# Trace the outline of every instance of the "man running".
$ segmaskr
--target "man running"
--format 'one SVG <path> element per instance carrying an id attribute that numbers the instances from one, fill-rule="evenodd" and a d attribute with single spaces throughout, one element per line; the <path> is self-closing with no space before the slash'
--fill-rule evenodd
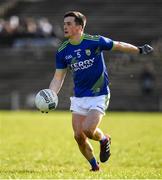
<path id="1" fill-rule="evenodd" d="M 139 47 L 126 43 L 122 42 L 114 41 L 106 37 L 98 35 L 93 35 L 85 34 L 84 30 L 86 23 L 86 17 L 82 13 L 74 11 L 69 11 L 64 16 L 64 35 L 67 40 L 62 43 L 58 50 L 56 54 L 56 70 L 53 78 L 50 84 L 49 88 L 58 93 L 62 86 L 68 67 L 71 71 L 73 76 L 74 86 L 74 97 L 71 97 L 71 105 L 70 109 L 72 113 L 72 124 L 74 132 L 74 136 L 76 141 L 83 156 L 87 159 L 91 166 L 91 171 L 98 171 L 100 168 L 93 151 L 92 145 L 90 143 L 88 139 L 91 139 L 100 142 L 100 161 L 105 162 L 109 159 L 110 155 L 110 148 L 111 140 L 110 136 L 103 133 L 101 129 L 98 128 L 106 109 L 108 108 L 110 97 L 109 80 L 107 71 L 104 60 L 103 53 L 104 50 L 111 51 L 119 51 L 124 53 L 137 54 L 148 54 L 152 52 L 153 48 L 148 45 L 146 45 Z"/>

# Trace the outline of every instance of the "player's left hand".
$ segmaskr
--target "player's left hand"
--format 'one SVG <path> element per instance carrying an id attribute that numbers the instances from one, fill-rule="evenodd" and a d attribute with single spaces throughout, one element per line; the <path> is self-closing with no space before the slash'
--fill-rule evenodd
<path id="1" fill-rule="evenodd" d="M 140 54 L 144 54 L 144 55 L 152 53 L 154 49 L 152 48 L 154 47 L 149 46 L 151 45 L 146 44 L 143 46 L 138 47 L 140 52 Z"/>
<path id="2" fill-rule="evenodd" d="M 41 111 L 41 113 L 49 113 L 47 112 Z"/>

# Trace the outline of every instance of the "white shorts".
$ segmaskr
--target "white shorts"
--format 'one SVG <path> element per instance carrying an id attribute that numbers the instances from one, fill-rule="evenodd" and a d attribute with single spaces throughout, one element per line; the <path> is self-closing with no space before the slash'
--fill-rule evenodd
<path id="1" fill-rule="evenodd" d="M 70 109 L 73 113 L 77 113 L 78 114 L 87 116 L 88 112 L 93 109 L 93 110 L 97 110 L 103 114 L 104 115 L 105 115 L 105 111 L 108 107 L 110 98 L 110 92 L 108 95 L 104 95 L 92 97 L 80 97 L 82 98 L 76 97 L 70 97 L 71 103 Z"/>

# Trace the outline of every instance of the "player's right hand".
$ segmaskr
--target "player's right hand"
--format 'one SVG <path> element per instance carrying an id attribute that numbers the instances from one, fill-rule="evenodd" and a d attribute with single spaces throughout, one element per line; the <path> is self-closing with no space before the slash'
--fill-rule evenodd
<path id="1" fill-rule="evenodd" d="M 149 46 L 151 45 L 146 44 L 143 46 L 138 47 L 140 52 L 140 54 L 144 54 L 144 55 L 152 53 L 154 49 L 152 48 L 154 47 Z"/>

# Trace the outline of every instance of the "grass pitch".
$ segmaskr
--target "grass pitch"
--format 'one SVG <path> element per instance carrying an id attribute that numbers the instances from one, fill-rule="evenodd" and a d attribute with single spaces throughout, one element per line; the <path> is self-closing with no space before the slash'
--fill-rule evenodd
<path id="1" fill-rule="evenodd" d="M 0 178 L 24 178 L 22 179 L 28 178 L 32 179 L 37 178 L 62 178 L 60 179 L 68 178 L 88 178 L 96 179 L 117 178 L 136 178 L 158 179 L 162 178 L 162 113 L 131 113 L 107 112 L 100 126 L 103 131 L 111 134 L 112 140 L 111 152 L 112 154 L 110 159 L 107 163 L 101 164 L 101 172 L 89 172 L 90 167 L 79 151 L 76 143 L 73 138 L 73 133 L 71 125 L 71 112 L 52 112 L 48 114 L 42 114 L 39 112 L 21 112 L 0 111 L 0 136 L 1 140 L 0 157 Z M 98 159 L 99 149 L 99 143 L 97 142 L 91 141 L 93 145 L 97 159 Z"/>

